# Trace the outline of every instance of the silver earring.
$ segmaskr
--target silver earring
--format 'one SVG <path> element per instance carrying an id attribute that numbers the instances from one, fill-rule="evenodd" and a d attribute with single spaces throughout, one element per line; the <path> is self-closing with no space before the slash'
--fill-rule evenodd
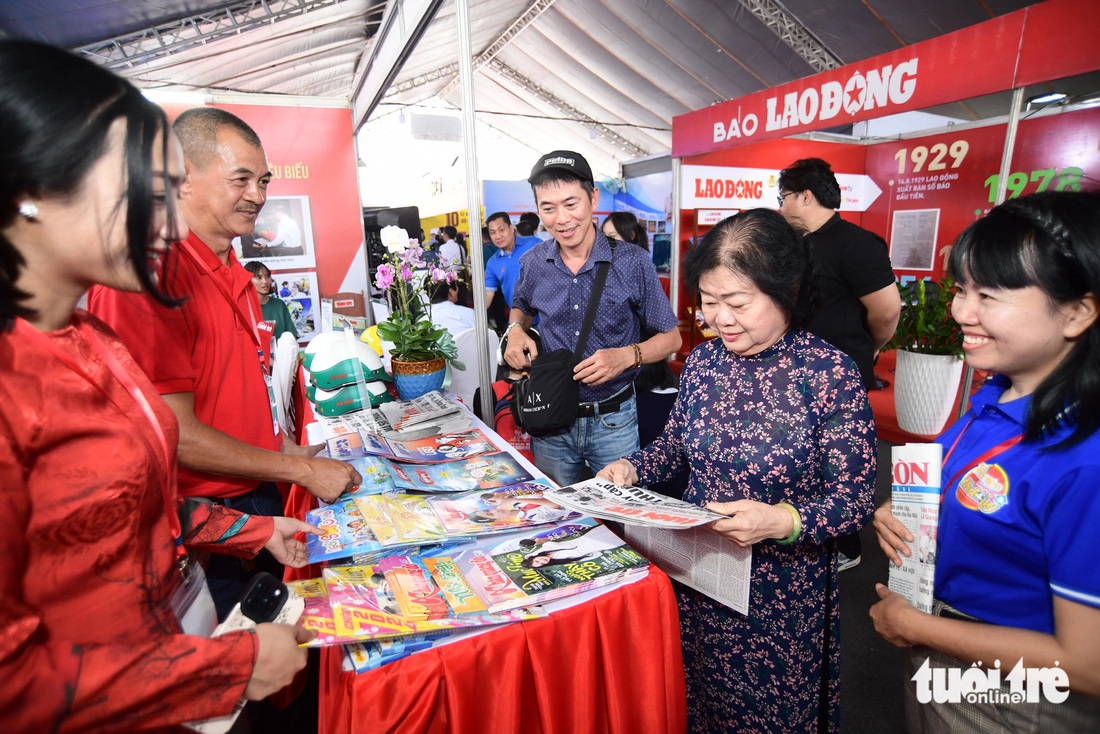
<path id="1" fill-rule="evenodd" d="M 18 211 L 20 215 L 27 219 L 34 219 L 39 215 L 40 211 L 37 205 L 32 202 L 26 201 L 20 204 Z"/>

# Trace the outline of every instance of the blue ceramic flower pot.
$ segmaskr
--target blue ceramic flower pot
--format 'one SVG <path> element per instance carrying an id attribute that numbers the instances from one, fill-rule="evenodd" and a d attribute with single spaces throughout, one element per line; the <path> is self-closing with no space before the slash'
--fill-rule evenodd
<path id="1" fill-rule="evenodd" d="M 425 362 L 406 362 L 399 360 L 391 360 L 394 383 L 399 396 L 403 400 L 410 400 L 442 387 L 446 374 L 446 360 L 441 358 Z"/>

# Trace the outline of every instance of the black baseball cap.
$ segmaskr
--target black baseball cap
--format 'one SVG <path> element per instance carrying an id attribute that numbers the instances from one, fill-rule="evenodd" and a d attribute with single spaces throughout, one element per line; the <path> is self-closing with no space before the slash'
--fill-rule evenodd
<path id="1" fill-rule="evenodd" d="M 580 179 L 594 185 L 594 179 L 591 167 L 585 158 L 578 153 L 566 150 L 557 150 L 540 156 L 532 170 L 528 182 L 530 183 L 541 173 L 548 170 L 559 170 L 571 173 Z"/>

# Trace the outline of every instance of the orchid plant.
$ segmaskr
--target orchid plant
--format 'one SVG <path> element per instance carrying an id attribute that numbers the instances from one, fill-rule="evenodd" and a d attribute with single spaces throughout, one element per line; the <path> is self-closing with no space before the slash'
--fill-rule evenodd
<path id="1" fill-rule="evenodd" d="M 427 361 L 444 357 L 455 369 L 465 370 L 465 365 L 457 359 L 457 347 L 450 332 L 432 323 L 429 293 L 431 286 L 443 282 L 454 283 L 458 275 L 453 270 L 428 264 L 424 258 L 425 251 L 418 240 L 409 238 L 405 229 L 389 225 L 381 230 L 381 238 L 387 252 L 375 274 L 375 286 L 386 295 L 391 307 L 391 316 L 377 325 L 380 338 L 393 343 L 390 357 L 404 361 Z"/>

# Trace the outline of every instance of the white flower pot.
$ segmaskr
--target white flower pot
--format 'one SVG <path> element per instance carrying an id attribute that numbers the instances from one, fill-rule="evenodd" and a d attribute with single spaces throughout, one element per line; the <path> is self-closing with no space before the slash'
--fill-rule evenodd
<path id="1" fill-rule="evenodd" d="M 930 355 L 898 350 L 894 386 L 895 408 L 899 427 L 904 431 L 920 435 L 936 435 L 943 429 L 949 418 L 960 386 L 964 360 L 948 355 Z"/>

